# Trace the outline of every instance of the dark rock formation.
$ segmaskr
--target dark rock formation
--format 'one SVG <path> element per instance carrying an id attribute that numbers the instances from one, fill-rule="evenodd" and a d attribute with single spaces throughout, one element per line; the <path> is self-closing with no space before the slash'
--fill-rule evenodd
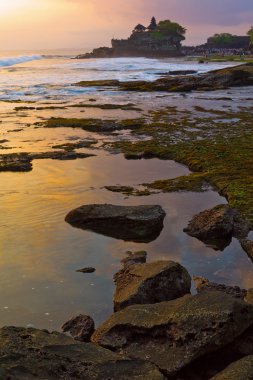
<path id="1" fill-rule="evenodd" d="M 0 155 L 0 172 L 28 172 L 32 170 L 32 161 L 35 159 L 46 159 L 67 160 L 74 160 L 78 158 L 84 158 L 96 156 L 92 154 L 83 153 L 72 151 L 71 152 L 65 151 L 51 151 L 53 152 L 31 153 L 22 153 L 4 154 Z"/>
<path id="2" fill-rule="evenodd" d="M 249 63 L 242 65 L 213 71 L 197 75 L 186 75 L 172 76 L 172 75 L 158 79 L 152 82 L 142 81 L 136 81 L 118 82 L 118 84 L 109 80 L 105 81 L 112 84 L 111 86 L 119 87 L 120 90 L 125 91 L 130 91 L 149 92 L 153 91 L 174 92 L 208 91 L 221 90 L 232 87 L 245 86 L 253 86 L 253 65 Z M 92 82 L 87 81 L 78 83 L 75 85 L 89 87 Z M 105 86 L 104 81 L 96 81 L 95 86 Z"/>
<path id="3" fill-rule="evenodd" d="M 128 306 L 136 304 L 151 304 L 159 302 L 172 300 L 183 296 L 190 293 L 191 283 L 191 278 L 186 269 L 179 264 L 172 261 L 157 261 L 149 263 L 128 265 L 114 275 L 114 280 L 116 285 L 116 289 L 114 295 L 114 310 L 118 311 Z"/>
<path id="4" fill-rule="evenodd" d="M 111 237 L 128 241 L 141 242 L 149 242 L 155 240 L 161 232 L 163 228 L 163 221 L 166 214 L 161 207 L 156 205 L 154 206 L 147 205 L 137 206 L 120 206 L 108 204 L 95 204 L 91 205 L 84 205 L 72 211 L 67 215 L 65 220 L 73 226 L 87 230 L 90 230 Z"/>
<path id="5" fill-rule="evenodd" d="M 90 53 L 82 54 L 77 56 L 76 59 L 99 58 L 126 57 L 169 57 L 175 57 L 182 56 L 181 47 L 181 41 L 185 39 L 184 34 L 186 30 L 178 24 L 172 23 L 168 20 L 157 24 L 155 18 L 153 17 L 150 24 L 147 28 L 140 24 L 135 27 L 131 35 L 128 39 L 111 39 L 112 48 L 102 47 L 95 49 Z"/>
<path id="6" fill-rule="evenodd" d="M 219 205 L 211 209 L 209 209 L 202 212 L 193 217 L 193 219 L 189 222 L 188 226 L 183 230 L 189 235 L 195 237 L 199 239 L 208 245 L 209 245 L 215 249 L 222 250 L 230 244 L 233 236 L 238 237 L 243 235 L 245 236 L 248 232 L 248 227 L 242 219 L 240 215 L 236 210 L 232 209 L 227 205 Z"/>
<path id="7" fill-rule="evenodd" d="M 81 54 L 75 57 L 76 59 L 80 59 L 97 58 L 111 58 L 113 55 L 113 48 L 105 47 L 101 47 L 99 48 L 93 49 L 93 51 L 91 53 Z"/>
<path id="8" fill-rule="evenodd" d="M 253 241 L 248 239 L 242 239 L 240 242 L 242 247 L 247 254 L 248 254 L 249 258 L 253 261 Z"/>
<path id="9" fill-rule="evenodd" d="M 0 155 L 0 172 L 4 171 L 19 172 L 24 172 L 31 171 L 32 169 L 32 165 L 31 161 L 32 161 L 27 153 L 16 153 L 14 154 L 6 154 Z"/>
<path id="10" fill-rule="evenodd" d="M 164 376 L 159 372 L 155 366 L 150 363 L 139 360 L 130 360 L 103 348 L 89 343 L 80 343 L 67 336 L 55 332 L 49 333 L 43 330 L 29 329 L 10 327 L 0 328 L 0 376 L 1 380 L 33 380 L 37 379 L 44 380 L 78 380 L 82 379 L 89 380 L 99 380 L 103 379 L 120 380 L 144 380 L 148 379 L 153 380 L 163 380 Z"/>
<path id="11" fill-rule="evenodd" d="M 231 364 L 220 373 L 210 379 L 211 380 L 252 380 L 253 378 L 253 355 L 249 356 L 247 356 Z"/>
<path id="12" fill-rule="evenodd" d="M 92 336 L 92 341 L 110 349 L 138 359 L 144 359 L 154 363 L 168 375 L 173 375 L 196 359 L 225 345 L 232 342 L 246 330 L 252 324 L 253 316 L 253 306 L 221 292 L 204 292 L 195 296 L 187 295 L 176 300 L 149 305 L 138 305 L 130 306 L 112 315 Z"/>
<path id="13" fill-rule="evenodd" d="M 87 267 L 80 269 L 76 270 L 76 272 L 87 274 L 94 273 L 96 269 L 92 267 Z"/>
<path id="14" fill-rule="evenodd" d="M 203 277 L 198 277 L 194 276 L 193 278 L 197 292 L 199 293 L 207 291 L 220 291 L 230 295 L 236 298 L 244 299 L 245 298 L 247 294 L 247 290 L 241 288 L 237 286 L 227 286 L 227 285 L 210 282 L 209 281 L 209 280 Z"/>
<path id="15" fill-rule="evenodd" d="M 62 327 L 62 331 L 65 332 L 69 332 L 74 339 L 83 342 L 89 342 L 91 337 L 95 330 L 95 324 L 93 319 L 89 316 L 80 314 L 79 316 L 71 318 L 70 320 L 65 323 Z"/>

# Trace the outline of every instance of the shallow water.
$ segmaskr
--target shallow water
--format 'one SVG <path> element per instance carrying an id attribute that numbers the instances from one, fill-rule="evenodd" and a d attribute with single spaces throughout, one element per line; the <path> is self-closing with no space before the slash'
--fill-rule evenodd
<path id="1" fill-rule="evenodd" d="M 118 269 L 125 251 L 146 249 L 150 260 L 169 259 L 178 261 L 188 269 L 191 275 L 205 276 L 214 281 L 248 288 L 253 287 L 252 264 L 236 240 L 222 252 L 214 250 L 182 232 L 193 215 L 207 208 L 227 201 L 215 192 L 156 194 L 146 197 L 126 197 L 118 193 L 112 193 L 103 188 L 107 185 L 134 185 L 159 179 L 172 178 L 190 173 L 186 167 L 171 161 L 149 160 L 127 161 L 121 154 L 113 155 L 101 150 L 90 150 L 98 156 L 80 160 L 71 161 L 37 160 L 33 161 L 33 171 L 28 173 L 0 173 L 0 211 L 2 216 L 0 226 L 0 325 L 33 325 L 39 328 L 58 329 L 70 316 L 80 313 L 91 314 L 99 324 L 112 311 L 113 275 Z M 0 154 L 15 152 L 39 152 L 51 150 L 53 145 L 93 137 L 97 138 L 100 142 L 118 139 L 116 135 L 94 134 L 77 129 L 63 128 L 52 129 L 36 128 L 30 124 L 52 116 L 75 117 L 127 118 L 138 117 L 150 110 L 168 106 L 175 106 L 182 110 L 193 110 L 196 105 L 211 109 L 221 109 L 225 106 L 232 110 L 252 104 L 252 89 L 244 88 L 208 93 L 198 93 L 186 95 L 153 93 L 149 94 L 133 93 L 123 93 L 110 89 L 98 91 L 94 88 L 84 89 L 69 85 L 74 82 L 87 79 L 117 78 L 122 80 L 137 79 L 154 79 L 161 70 L 192 69 L 195 62 L 135 59 L 71 61 L 65 57 L 38 60 L 0 69 L 1 80 L 0 87 L 0 139 L 9 139 L 0 150 Z M 65 216 L 70 210 L 83 204 L 104 202 L 125 205 L 150 204 L 160 204 L 166 212 L 164 228 L 158 239 L 148 244 L 125 242 L 73 228 L 64 221 Z M 31 111 L 15 111 L 14 107 L 21 104 L 1 102 L 5 100 L 21 99 L 27 102 L 36 100 L 40 103 L 61 104 L 86 103 L 92 96 L 100 103 L 135 103 L 144 110 L 140 113 L 133 111 L 86 109 L 84 113 L 79 109 Z M 78 268 L 93 266 L 97 269 L 94 274 L 75 273 Z M 132 139 L 130 131 L 123 131 L 120 138 Z M 218 67 L 212 64 L 197 69 L 206 70 Z M 225 96 L 232 100 L 217 100 Z M 20 103 L 28 106 L 34 104 Z M 13 148 L 7 151 L 4 147 Z"/>
<path id="2" fill-rule="evenodd" d="M 119 262 L 126 250 L 147 249 L 149 260 L 166 259 L 176 260 L 188 268 L 191 275 L 203 275 L 212 280 L 249 287 L 253 285 L 252 272 L 247 256 L 235 241 L 223 252 L 217 252 L 182 232 L 188 221 L 194 214 L 208 207 L 225 202 L 217 193 L 210 191 L 201 194 L 187 193 L 163 194 L 126 199 L 121 194 L 109 192 L 101 187 L 112 184 L 136 184 L 166 177 L 170 178 L 189 173 L 187 168 L 172 161 L 160 161 L 156 159 L 136 161 L 126 161 L 122 155 L 111 155 L 103 153 L 99 156 L 77 161 L 63 162 L 47 160 L 35 160 L 34 171 L 24 174 L 2 173 L 0 191 L 2 220 L 0 226 L 0 248 L 1 252 L 0 267 L 0 316 L 1 324 L 27 325 L 31 324 L 41 328 L 57 329 L 70 316 L 81 312 L 93 315 L 97 322 L 101 322 L 112 311 L 113 275 L 119 267 Z M 162 233 L 157 240 L 149 244 L 140 244 L 120 241 L 90 232 L 76 229 L 65 223 L 64 218 L 68 211 L 80 205 L 90 203 L 108 203 L 129 205 L 146 204 L 160 204 L 167 213 Z M 85 266 L 95 266 L 96 274 L 86 275 L 74 271 Z"/>

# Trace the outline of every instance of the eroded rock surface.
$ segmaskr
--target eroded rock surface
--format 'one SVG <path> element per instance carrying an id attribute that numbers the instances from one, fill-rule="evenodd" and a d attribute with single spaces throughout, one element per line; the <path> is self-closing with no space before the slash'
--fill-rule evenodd
<path id="1" fill-rule="evenodd" d="M 191 278 L 186 269 L 179 264 L 172 261 L 156 261 L 156 262 L 127 265 L 114 276 L 114 280 L 116 285 L 116 289 L 114 295 L 114 310 L 118 311 L 128 306 L 136 304 L 151 304 L 159 302 L 172 300 L 183 296 L 186 294 L 190 293 L 191 283 Z"/>
<path id="2" fill-rule="evenodd" d="M 76 317 L 73 317 L 62 326 L 62 331 L 65 332 L 69 332 L 74 339 L 83 342 L 89 342 L 91 337 L 95 330 L 95 324 L 93 319 L 90 316 L 81 314 Z"/>
<path id="3" fill-rule="evenodd" d="M 45 331 L 11 327 L 0 328 L 0 376 L 1 380 L 53 380 L 57 379 L 62 380 L 99 380 L 103 379 L 120 380 L 127 380 L 131 379 L 138 380 L 162 380 L 165 379 L 155 366 L 150 363 L 139 360 L 130 360 L 103 348 L 90 343 L 79 343 L 71 338 L 55 332 L 51 334 Z"/>
<path id="4" fill-rule="evenodd" d="M 166 214 L 161 207 L 157 205 L 127 206 L 120 206 L 108 204 L 92 204 L 82 206 L 72 211 L 67 215 L 65 220 L 73 226 L 87 230 L 89 230 L 108 236 L 126 241 L 143 242 L 149 242 L 155 240 L 160 234 L 163 228 L 163 221 Z"/>
<path id="5" fill-rule="evenodd" d="M 200 293 L 204 291 L 220 291 L 230 295 L 236 298 L 244 299 L 245 298 L 247 294 L 247 290 L 241 288 L 237 286 L 229 286 L 222 284 L 214 283 L 203 277 L 199 277 L 195 276 L 193 278 L 197 292 Z"/>
<path id="6" fill-rule="evenodd" d="M 136 359 L 146 359 L 155 364 L 168 375 L 172 375 L 196 359 L 225 345 L 232 342 L 252 324 L 253 316 L 253 306 L 221 292 L 204 292 L 195 296 L 187 295 L 176 300 L 149 305 L 136 305 L 128 307 L 112 315 L 92 336 L 92 341 L 112 350 L 129 356 Z"/>
<path id="7" fill-rule="evenodd" d="M 247 356 L 231 364 L 223 371 L 210 379 L 213 380 L 252 380 L 253 378 L 253 355 L 251 356 Z"/>
<path id="8" fill-rule="evenodd" d="M 242 247 L 247 254 L 248 254 L 249 258 L 253 261 L 253 241 L 248 239 L 242 239 L 240 242 Z"/>
<path id="9" fill-rule="evenodd" d="M 188 235 L 195 237 L 216 249 L 222 250 L 230 244 L 233 236 L 237 237 L 244 236 L 248 233 L 248 227 L 242 219 L 240 215 L 236 210 L 231 208 L 227 205 L 219 205 L 211 209 L 206 210 L 194 216 L 187 226 L 184 230 Z"/>

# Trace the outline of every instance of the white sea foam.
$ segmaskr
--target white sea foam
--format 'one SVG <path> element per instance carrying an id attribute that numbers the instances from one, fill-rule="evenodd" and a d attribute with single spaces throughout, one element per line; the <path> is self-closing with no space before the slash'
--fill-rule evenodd
<path id="1" fill-rule="evenodd" d="M 22 63 L 31 61 L 43 59 L 41 55 L 33 55 L 31 56 L 22 56 L 14 57 L 0 58 L 0 67 L 4 67 L 11 66 Z"/>
<path id="2" fill-rule="evenodd" d="M 47 98 L 58 100 L 69 100 L 69 98 L 78 98 L 83 94 L 92 95 L 98 92 L 96 88 L 75 87 L 71 85 L 83 80 L 116 79 L 121 81 L 138 80 L 152 81 L 173 70 L 195 70 L 198 74 L 211 70 L 222 68 L 231 65 L 226 63 L 209 63 L 202 66 L 196 62 L 188 62 L 183 59 L 164 59 L 128 58 L 95 59 L 81 60 L 73 60 L 65 56 L 49 55 L 51 56 L 43 55 L 26 54 L 21 56 L 14 56 L 10 58 L 4 58 L 0 56 L 0 74 L 1 78 L 0 89 L 0 100 L 7 100 L 16 99 L 36 101 L 44 100 Z M 111 97 L 119 96 L 119 93 L 114 90 L 108 89 L 103 89 L 103 95 Z M 26 65 L 17 65 L 27 61 Z M 27 62 L 37 60 L 31 64 Z"/>

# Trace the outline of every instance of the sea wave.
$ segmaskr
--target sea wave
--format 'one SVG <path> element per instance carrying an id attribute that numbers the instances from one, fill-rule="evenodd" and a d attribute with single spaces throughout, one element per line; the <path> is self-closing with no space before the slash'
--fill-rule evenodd
<path id="1" fill-rule="evenodd" d="M 11 66 L 22 63 L 37 60 L 39 60 L 43 58 L 41 55 L 33 55 L 29 56 L 18 56 L 14 57 L 0 58 L 0 67 L 6 67 Z"/>

